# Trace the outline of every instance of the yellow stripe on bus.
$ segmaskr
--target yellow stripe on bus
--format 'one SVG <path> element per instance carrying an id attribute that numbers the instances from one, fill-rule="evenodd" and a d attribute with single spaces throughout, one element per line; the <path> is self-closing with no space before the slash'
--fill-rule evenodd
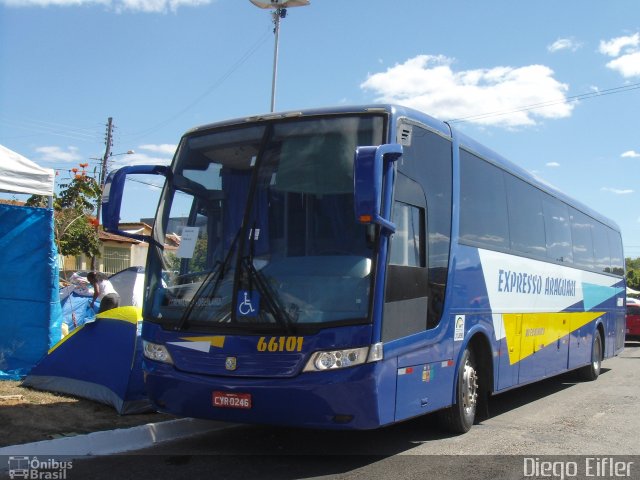
<path id="1" fill-rule="evenodd" d="M 603 315 L 605 312 L 564 312 L 560 313 L 502 314 L 510 364 L 514 364 L 547 346 L 559 341 L 568 341 L 568 335 L 578 329 Z"/>
<path id="2" fill-rule="evenodd" d="M 182 340 L 193 342 L 209 342 L 212 347 L 224 348 L 225 336 L 197 336 L 195 337 L 180 337 L 181 341 Z"/>

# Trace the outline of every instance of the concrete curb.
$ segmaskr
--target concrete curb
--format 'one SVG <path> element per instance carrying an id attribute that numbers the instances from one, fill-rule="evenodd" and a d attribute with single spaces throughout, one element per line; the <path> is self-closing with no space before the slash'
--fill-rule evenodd
<path id="1" fill-rule="evenodd" d="M 28 456 L 38 455 L 61 456 L 73 458 L 91 455 L 107 455 L 147 448 L 159 443 L 182 438 L 202 433 L 231 427 L 233 424 L 188 418 L 180 419 L 148 424 L 130 428 L 106 431 L 94 432 L 88 434 L 4 447 L 0 448 L 0 456 Z M 1 472 L 5 465 L 0 465 Z"/>

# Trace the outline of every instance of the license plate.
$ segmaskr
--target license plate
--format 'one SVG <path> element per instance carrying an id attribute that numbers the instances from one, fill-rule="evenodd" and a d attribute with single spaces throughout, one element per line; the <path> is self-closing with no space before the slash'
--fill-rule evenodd
<path id="1" fill-rule="evenodd" d="M 251 394 L 247 393 L 240 393 L 228 392 L 214 391 L 213 393 L 212 402 L 214 407 L 223 408 L 249 409 L 252 407 Z"/>

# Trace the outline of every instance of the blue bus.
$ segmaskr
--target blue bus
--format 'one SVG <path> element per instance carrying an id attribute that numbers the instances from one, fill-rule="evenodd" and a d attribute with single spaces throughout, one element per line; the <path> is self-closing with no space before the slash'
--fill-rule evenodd
<path id="1" fill-rule="evenodd" d="M 110 173 L 103 197 L 103 222 L 107 230 L 126 235 L 117 229 L 125 180 L 133 174 L 152 174 L 166 176 L 151 237 L 138 237 L 149 242 L 143 329 L 145 385 L 156 409 L 176 415 L 245 423 L 258 423 L 332 429 L 372 429 L 435 411 L 449 431 L 464 433 L 482 416 L 489 396 L 574 369 L 588 381 L 599 376 L 602 360 L 623 350 L 625 333 L 625 278 L 621 234 L 615 223 L 563 194 L 445 123 L 417 111 L 389 104 L 358 107 L 287 112 L 221 122 L 193 129 L 183 136 L 171 166 L 131 166 Z"/>

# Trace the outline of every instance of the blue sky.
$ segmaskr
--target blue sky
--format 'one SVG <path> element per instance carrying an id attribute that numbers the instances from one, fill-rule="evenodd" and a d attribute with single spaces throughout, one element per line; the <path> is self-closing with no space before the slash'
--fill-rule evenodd
<path id="1" fill-rule="evenodd" d="M 276 110 L 392 101 L 417 108 L 444 120 L 464 119 L 455 123 L 458 128 L 569 194 L 611 218 L 621 226 L 627 256 L 640 257 L 640 2 L 636 0 L 482 0 L 433 1 L 429 0 L 312 0 L 310 7 L 291 8 L 282 22 Z M 115 127 L 113 153 L 135 150 L 135 154 L 112 157 L 112 167 L 135 163 L 168 163 L 183 131 L 199 124 L 269 111 L 273 52 L 271 15 L 245 0 L 0 0 L 0 143 L 44 166 L 58 169 L 63 180 L 71 168 L 89 160 L 91 170 L 104 153 L 105 121 L 113 116 Z M 140 185 L 136 202 L 124 205 L 123 220 L 134 220 L 155 210 L 149 186 Z"/>

